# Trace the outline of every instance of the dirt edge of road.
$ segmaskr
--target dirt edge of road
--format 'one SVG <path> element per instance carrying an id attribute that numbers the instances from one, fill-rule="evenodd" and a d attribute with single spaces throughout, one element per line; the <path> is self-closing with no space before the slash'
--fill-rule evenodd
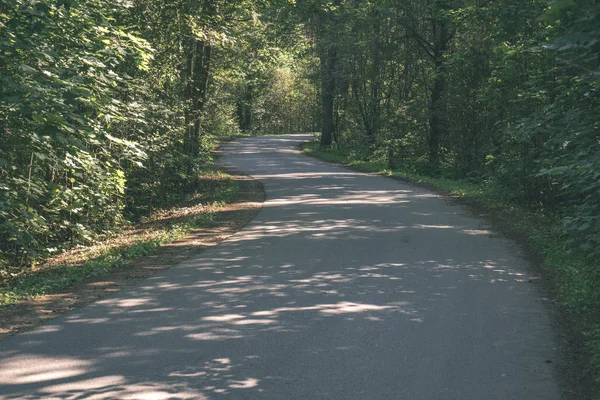
<path id="1" fill-rule="evenodd" d="M 197 229 L 190 235 L 160 248 L 151 254 L 133 260 L 121 269 L 93 277 L 54 294 L 37 297 L 21 303 L 0 308 L 0 340 L 34 328 L 50 320 L 65 314 L 159 273 L 203 252 L 207 249 L 215 246 L 239 231 L 256 216 L 262 207 L 265 197 L 265 193 L 262 184 L 258 181 L 237 171 L 227 168 L 223 169 L 239 183 L 237 199 L 233 202 L 224 206 L 215 216 L 214 222 L 207 227 Z"/>

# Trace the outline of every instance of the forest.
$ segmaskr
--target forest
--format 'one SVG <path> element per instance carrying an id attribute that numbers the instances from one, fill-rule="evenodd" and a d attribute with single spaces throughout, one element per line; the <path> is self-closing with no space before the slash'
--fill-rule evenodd
<path id="1" fill-rule="evenodd" d="M 357 160 L 376 162 L 424 176 L 444 178 L 492 190 L 501 202 L 556 220 L 560 227 L 560 251 L 582 260 L 582 268 L 568 273 L 588 287 L 587 319 L 600 317 L 600 260 L 600 0 L 293 0 L 117 0 L 109 2 L 97 0 L 0 0 L 0 270 L 3 277 L 22 272 L 56 253 L 111 236 L 125 221 L 134 221 L 176 201 L 177 196 L 197 190 L 197 172 L 212 162 L 214 146 L 220 141 L 238 135 L 320 132 L 320 150 Z M 599 327 L 586 331 L 589 337 L 600 338 Z M 565 281 L 572 294 L 578 288 Z"/>

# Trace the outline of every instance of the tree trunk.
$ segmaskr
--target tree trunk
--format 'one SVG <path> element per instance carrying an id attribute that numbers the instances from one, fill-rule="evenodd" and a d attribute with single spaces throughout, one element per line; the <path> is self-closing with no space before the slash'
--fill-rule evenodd
<path id="1" fill-rule="evenodd" d="M 336 71 L 338 54 L 337 41 L 337 19 L 332 11 L 324 22 L 321 15 L 317 15 L 316 18 L 319 35 L 317 39 L 318 43 L 320 42 L 321 90 L 322 114 L 321 138 L 320 147 L 327 147 L 331 146 L 334 136 L 335 125 L 334 110 L 335 112 L 334 104 L 336 89 Z M 334 5 L 339 6 L 343 0 L 334 0 Z"/>
<path id="2" fill-rule="evenodd" d="M 337 52 L 335 46 L 331 45 L 327 50 L 324 57 L 321 58 L 322 82 L 321 100 L 322 102 L 322 118 L 321 147 L 327 147 L 331 146 L 333 140 L 335 124 L 334 123 L 334 112 L 335 82 L 335 68 L 337 60 Z"/>
<path id="3" fill-rule="evenodd" d="M 428 143 L 429 162 L 433 173 L 439 169 L 440 159 L 440 147 L 443 128 L 443 119 L 442 115 L 444 112 L 443 101 L 442 99 L 445 86 L 445 78 L 443 61 L 436 60 L 435 65 L 436 70 L 434 75 L 432 92 L 431 93 L 430 116 L 430 131 Z"/>
<path id="4" fill-rule="evenodd" d="M 197 40 L 191 39 L 190 40 L 186 57 L 186 63 L 184 73 L 185 90 L 184 95 L 185 103 L 185 124 L 186 130 L 184 138 L 184 150 L 186 154 L 191 154 L 193 151 L 193 132 L 194 118 L 191 105 L 192 104 L 194 91 L 193 77 L 194 71 L 194 57 L 196 53 Z"/>
<path id="5" fill-rule="evenodd" d="M 187 103 L 185 115 L 186 123 L 185 150 L 188 155 L 194 157 L 199 156 L 201 131 L 201 120 L 207 97 L 208 84 L 210 73 L 210 65 L 212 53 L 212 46 L 208 45 L 201 41 L 191 38 L 186 63 L 186 99 Z"/>
<path id="6" fill-rule="evenodd" d="M 444 93 L 446 86 L 446 69 L 444 57 L 447 51 L 448 45 L 451 39 L 451 35 L 445 22 L 438 20 L 432 22 L 434 43 L 433 44 L 434 71 L 433 84 L 431 93 L 430 114 L 430 128 L 428 144 L 428 151 L 430 168 L 433 173 L 438 172 L 440 165 L 440 153 L 441 141 L 445 127 L 445 122 L 446 112 L 444 98 Z"/>
<path id="7" fill-rule="evenodd" d="M 382 67 L 381 50 L 382 46 L 381 29 L 381 17 L 376 7 L 372 13 L 371 18 L 374 23 L 372 28 L 374 35 L 374 40 L 372 44 L 371 55 L 371 64 L 369 70 L 370 91 L 369 106 L 369 122 L 367 127 L 367 132 L 370 144 L 374 144 L 380 129 L 381 115 L 381 93 Z"/>
<path id="8" fill-rule="evenodd" d="M 236 105 L 237 109 L 238 119 L 239 126 L 241 131 L 246 132 L 250 131 L 252 127 L 252 114 L 253 90 L 252 85 L 246 85 L 243 92 L 242 99 L 238 100 Z"/>
<path id="9" fill-rule="evenodd" d="M 201 123 L 207 98 L 207 94 L 210 71 L 212 52 L 212 46 L 202 43 L 201 49 L 197 55 L 197 60 L 199 59 L 199 63 L 195 69 L 196 76 L 194 80 L 196 85 L 196 92 L 194 108 L 194 113 L 196 117 L 194 125 L 194 130 L 193 134 L 195 143 L 194 156 L 199 155 L 200 143 L 200 139 L 202 135 L 201 128 Z"/>

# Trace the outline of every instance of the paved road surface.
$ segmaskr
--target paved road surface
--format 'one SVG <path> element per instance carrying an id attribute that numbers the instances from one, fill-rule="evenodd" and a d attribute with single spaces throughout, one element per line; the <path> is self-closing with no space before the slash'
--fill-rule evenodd
<path id="1" fill-rule="evenodd" d="M 560 398 L 553 367 L 558 356 L 550 316 L 515 244 L 489 233 L 483 223 L 431 193 L 384 178 L 365 175 L 304 157 L 293 148 L 308 136 L 252 137 L 227 144 L 223 161 L 257 177 L 266 186 L 267 202 L 255 221 L 222 244 L 166 272 L 33 331 L 0 342 L 0 398 L 119 399 L 397 399 L 420 400 L 453 399 L 552 400 Z"/>

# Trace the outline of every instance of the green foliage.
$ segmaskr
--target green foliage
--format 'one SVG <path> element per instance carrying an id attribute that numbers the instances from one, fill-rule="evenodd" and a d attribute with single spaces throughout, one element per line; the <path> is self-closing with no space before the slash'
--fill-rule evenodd
<path id="1" fill-rule="evenodd" d="M 102 274 L 123 266 L 127 261 L 150 253 L 160 246 L 160 241 L 152 240 L 151 241 L 139 242 L 126 248 L 111 249 L 78 267 L 66 266 L 58 266 L 39 273 L 31 272 L 8 281 L 5 287 L 0 288 L 0 306 L 11 304 L 30 298 L 51 293 L 74 284 L 92 276 Z"/>
<path id="2" fill-rule="evenodd" d="M 306 64 L 297 67 L 295 62 L 309 44 L 300 31 L 273 29 L 269 22 L 279 18 L 266 1 L 207 1 L 165 3 L 158 1 L 134 2 L 105 2 L 93 0 L 87 2 L 0 0 L 0 269 L 12 271 L 30 267 L 40 260 L 74 245 L 86 244 L 110 235 L 125 218 L 136 219 L 181 200 L 199 189 L 198 175 L 211 160 L 213 147 L 222 138 L 262 129 L 279 132 L 305 129 L 314 114 L 312 88 L 303 76 Z M 242 105 L 251 121 L 246 124 L 239 110 Z M 281 39 L 282 34 L 289 37 L 285 44 Z"/>
<path id="3" fill-rule="evenodd" d="M 135 101 L 137 82 L 130 76 L 148 67 L 150 51 L 146 43 L 115 23 L 123 8 L 96 1 L 65 6 L 59 3 L 13 1 L 3 0 L 0 30 L 0 79 L 3 83 L 0 90 L 0 132 L 2 143 L 0 150 L 0 257 L 13 263 L 27 263 L 60 247 L 66 242 L 75 243 L 89 241 L 95 235 L 106 231 L 120 220 L 126 179 L 122 164 L 140 162 L 144 157 L 143 149 L 123 135 L 122 125 L 137 118 Z"/>
<path id="4" fill-rule="evenodd" d="M 148 239 L 141 239 L 134 243 L 116 247 L 106 247 L 101 250 L 99 255 L 78 266 L 60 266 L 16 272 L 12 274 L 2 273 L 0 284 L 0 307 L 22 301 L 34 297 L 52 293 L 91 277 L 103 274 L 122 267 L 129 261 L 150 254 L 162 245 L 174 242 L 188 235 L 196 229 L 208 226 L 214 222 L 216 211 L 222 205 L 230 203 L 237 198 L 239 191 L 238 183 L 227 174 L 210 168 L 202 171 L 200 182 L 200 192 L 195 195 L 201 195 L 202 202 L 211 206 L 210 210 L 203 211 L 196 216 L 165 225 L 158 224 L 145 224 L 145 235 Z M 180 205 L 186 203 L 180 201 Z"/>

